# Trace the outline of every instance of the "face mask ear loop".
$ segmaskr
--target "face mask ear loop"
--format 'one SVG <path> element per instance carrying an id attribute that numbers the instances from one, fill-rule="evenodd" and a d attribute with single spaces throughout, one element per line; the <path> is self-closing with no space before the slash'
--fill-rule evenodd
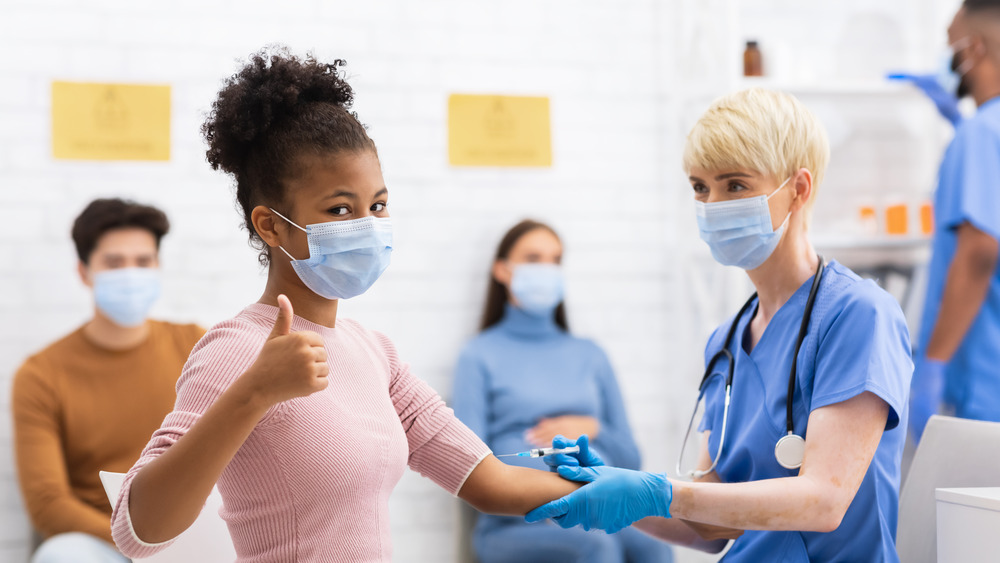
<path id="1" fill-rule="evenodd" d="M 290 260 L 295 261 L 297 260 L 288 252 L 288 251 L 283 248 L 284 247 L 280 245 L 277 247 L 288 256 Z"/>
<path id="2" fill-rule="evenodd" d="M 272 208 L 267 208 L 290 224 L 303 231 L 308 233 L 308 231 L 295 223 L 289 219 Z M 282 245 L 279 245 L 278 248 L 287 255 L 290 260 L 297 261 L 288 251 L 284 249 Z"/>
<path id="3" fill-rule="evenodd" d="M 767 201 L 772 197 L 786 185 L 790 181 L 792 177 L 790 176 L 771 194 L 767 197 Z M 791 214 L 790 208 L 778 229 L 779 230 L 784 229 L 788 222 Z"/>
<path id="4" fill-rule="evenodd" d="M 290 224 L 303 231 L 308 233 L 307 229 L 303 228 L 292 221 L 272 208 L 267 208 Z"/>
<path id="5" fill-rule="evenodd" d="M 972 41 L 970 37 L 966 36 L 961 38 L 949 45 L 953 58 L 960 52 L 964 50 L 971 45 Z M 975 64 L 975 62 L 967 58 L 953 71 L 960 77 L 964 77 L 971 69 Z"/>
<path id="6" fill-rule="evenodd" d="M 964 78 L 967 73 L 975 66 L 975 62 L 970 58 L 966 58 L 958 68 L 954 70 L 959 77 Z"/>
<path id="7" fill-rule="evenodd" d="M 769 195 L 767 196 L 767 200 L 768 200 L 781 190 L 787 183 L 791 180 L 792 176 L 789 176 L 780 186 Z"/>

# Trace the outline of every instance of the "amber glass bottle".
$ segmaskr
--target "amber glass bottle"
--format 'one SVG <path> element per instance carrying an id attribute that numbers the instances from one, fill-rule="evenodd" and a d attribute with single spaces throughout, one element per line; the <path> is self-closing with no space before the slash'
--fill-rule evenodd
<path id="1" fill-rule="evenodd" d="M 758 46 L 757 41 L 751 40 L 746 42 L 746 47 L 743 54 L 744 76 L 763 76 L 763 65 L 762 54 Z"/>

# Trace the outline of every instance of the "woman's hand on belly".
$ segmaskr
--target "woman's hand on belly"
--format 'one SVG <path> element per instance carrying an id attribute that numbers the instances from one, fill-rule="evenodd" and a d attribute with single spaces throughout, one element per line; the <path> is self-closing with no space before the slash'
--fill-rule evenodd
<path id="1" fill-rule="evenodd" d="M 584 434 L 588 435 L 592 440 L 596 438 L 600 431 L 600 422 L 594 417 L 578 415 L 563 415 L 555 417 L 542 419 L 533 427 L 526 431 L 525 437 L 528 442 L 537 447 L 546 447 L 551 445 L 555 436 L 561 435 L 571 439 L 575 439 Z"/>

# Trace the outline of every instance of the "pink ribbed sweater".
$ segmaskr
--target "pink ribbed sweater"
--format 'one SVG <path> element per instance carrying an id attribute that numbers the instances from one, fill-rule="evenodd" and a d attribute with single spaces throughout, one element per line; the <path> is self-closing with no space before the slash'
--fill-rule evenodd
<path id="1" fill-rule="evenodd" d="M 329 385 L 324 391 L 278 404 L 267 412 L 224 471 L 218 483 L 224 506 L 221 512 L 228 525 L 240 562 L 390 562 L 388 498 L 407 465 L 455 495 L 473 469 L 490 450 L 455 417 L 435 392 L 401 363 L 390 339 L 343 318 L 331 329 L 294 317 L 291 330 L 312 330 L 323 336 L 330 366 Z M 195 347 L 178 381 L 176 404 L 127 476 L 112 517 L 113 537 L 123 553 L 130 557 L 147 557 L 170 544 L 146 544 L 134 535 L 128 510 L 130 485 L 135 473 L 184 435 L 220 394 L 254 362 L 276 319 L 278 308 L 254 303 L 234 318 L 213 327 Z"/>

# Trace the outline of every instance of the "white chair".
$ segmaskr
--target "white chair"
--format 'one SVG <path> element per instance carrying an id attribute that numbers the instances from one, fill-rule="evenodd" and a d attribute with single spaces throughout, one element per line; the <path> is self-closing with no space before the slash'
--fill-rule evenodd
<path id="1" fill-rule="evenodd" d="M 458 507 L 457 522 L 458 539 L 457 559 L 459 563 L 479 563 L 472 543 L 472 538 L 473 532 L 479 513 L 468 504 L 458 499 L 457 503 Z"/>
<path id="2" fill-rule="evenodd" d="M 901 563 L 931 563 L 936 561 L 937 550 L 935 489 L 940 488 L 1000 486 L 1000 423 L 968 420 L 935 415 L 930 418 L 901 491 L 897 532 L 897 546 Z"/>
<path id="3" fill-rule="evenodd" d="M 197 562 L 216 563 L 236 561 L 236 554 L 225 521 L 219 516 L 222 500 L 217 488 L 213 488 L 200 514 L 193 524 L 186 530 L 167 548 L 151 557 L 133 560 L 154 563 L 188 563 Z M 107 495 L 112 505 L 116 504 L 125 475 L 120 473 L 101 471 L 100 476 Z"/>

